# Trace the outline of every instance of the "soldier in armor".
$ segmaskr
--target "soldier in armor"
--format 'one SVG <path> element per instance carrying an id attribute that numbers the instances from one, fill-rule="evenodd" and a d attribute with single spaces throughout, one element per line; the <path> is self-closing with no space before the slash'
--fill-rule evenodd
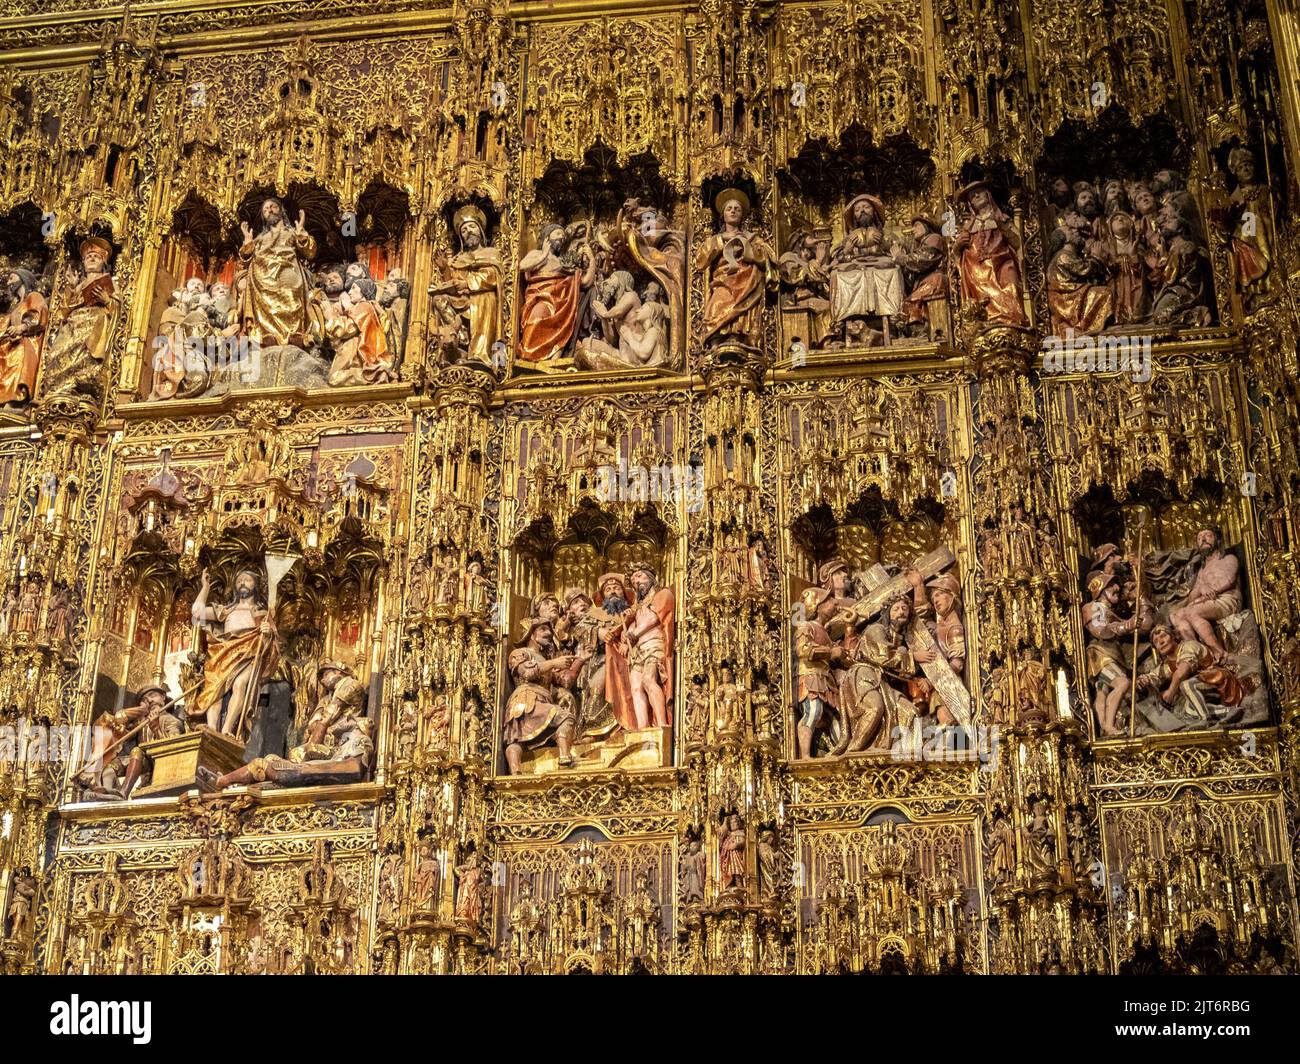
<path id="1" fill-rule="evenodd" d="M 233 785 L 247 785 L 267 782 L 284 787 L 353 783 L 364 779 L 374 752 L 374 744 L 369 734 L 369 722 L 367 718 L 344 714 L 329 727 L 330 746 L 297 747 L 287 759 L 274 755 L 256 758 L 240 768 L 219 777 L 204 765 L 196 771 L 200 782 L 217 791 Z"/>
<path id="2" fill-rule="evenodd" d="M 506 703 L 503 734 L 506 760 L 511 775 L 521 774 L 524 748 L 533 749 L 554 743 L 557 748 L 561 766 L 574 764 L 571 748 L 577 725 L 577 706 L 571 689 L 582 666 L 592 655 L 586 648 L 581 648 L 576 655 L 549 656 L 554 644 L 553 624 L 540 616 L 527 620 L 524 642 L 509 655 L 508 666 L 516 685 Z"/>
<path id="3" fill-rule="evenodd" d="M 121 800 L 123 796 L 121 786 L 128 768 L 127 735 L 133 725 L 124 717 L 124 711 L 103 713 L 94 720 L 93 743 L 89 761 L 79 774 L 78 781 L 83 789 L 83 800 Z"/>
<path id="4" fill-rule="evenodd" d="M 1211 721 L 1211 705 L 1222 707 L 1216 719 L 1221 723 L 1240 716 L 1240 711 L 1232 712 L 1255 686 L 1255 677 L 1240 677 L 1233 668 L 1220 664 L 1214 654 L 1196 640 L 1180 639 L 1171 627 L 1159 624 L 1151 632 L 1155 661 L 1151 669 L 1137 677 L 1138 692 L 1152 692 L 1162 707 L 1175 713 L 1183 725 L 1203 726 Z"/>
<path id="5" fill-rule="evenodd" d="M 955 675 L 964 681 L 964 667 L 966 655 L 966 638 L 961 610 L 960 583 L 955 573 L 944 573 L 923 584 L 919 571 L 909 570 L 905 574 L 912 583 L 915 613 L 933 634 L 940 650 Z M 942 726 L 955 725 L 956 721 L 937 690 L 931 690 L 929 708 Z"/>
<path id="6" fill-rule="evenodd" d="M 142 719 L 146 722 L 136 737 L 137 744 L 130 754 L 123 786 L 123 796 L 129 798 L 136 784 L 147 771 L 152 771 L 152 759 L 143 751 L 143 745 L 150 742 L 179 735 L 184 731 L 181 721 L 165 707 L 171 698 L 165 688 L 156 685 L 147 687 L 139 693 L 140 705 L 119 713 L 129 727 Z"/>
<path id="7" fill-rule="evenodd" d="M 306 724 L 303 734 L 303 746 L 310 751 L 322 746 L 331 728 L 345 715 L 356 717 L 363 713 L 366 689 L 355 677 L 347 666 L 337 662 L 328 661 L 321 663 L 316 673 L 321 696 L 315 709 Z"/>
<path id="8" fill-rule="evenodd" d="M 606 657 L 604 641 L 616 619 L 599 607 L 593 607 L 591 598 L 581 589 L 573 588 L 565 593 L 565 613 L 555 627 L 556 638 L 563 653 L 576 656 L 581 650 L 589 651 L 591 655 L 581 666 L 576 679 L 580 716 L 578 732 L 585 737 L 602 738 L 611 733 L 619 724 L 606 693 Z"/>
<path id="9" fill-rule="evenodd" d="M 1132 634 L 1139 622 L 1139 615 L 1124 620 L 1116 611 L 1123 595 L 1118 578 L 1099 570 L 1088 579 L 1088 590 L 1092 600 L 1083 606 L 1082 619 L 1089 638 L 1086 649 L 1088 672 L 1097 687 L 1095 710 L 1103 736 L 1120 735 L 1117 723 L 1119 709 L 1132 684 L 1120 645 L 1120 638 Z"/>
<path id="10" fill-rule="evenodd" d="M 806 620 L 797 627 L 795 640 L 798 668 L 796 699 L 799 715 L 796 732 L 797 756 L 802 759 L 813 758 L 818 730 L 825 729 L 837 735 L 840 729 L 838 682 L 833 668 L 847 663 L 847 654 L 842 645 L 832 640 L 826 628 L 827 621 L 838 611 L 837 600 L 826 588 L 809 588 L 804 591 L 801 602 Z"/>

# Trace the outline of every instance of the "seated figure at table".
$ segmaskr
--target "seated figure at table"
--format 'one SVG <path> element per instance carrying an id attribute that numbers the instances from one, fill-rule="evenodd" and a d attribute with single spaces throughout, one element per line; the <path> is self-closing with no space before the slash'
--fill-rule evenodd
<path id="1" fill-rule="evenodd" d="M 884 210 L 882 202 L 875 196 L 863 194 L 851 200 L 844 212 L 845 238 L 832 250 L 830 268 L 831 332 L 843 332 L 847 320 L 880 321 L 882 334 L 887 334 L 890 320 L 899 317 L 903 311 L 904 289 L 902 270 L 891 254 L 884 235 Z"/>

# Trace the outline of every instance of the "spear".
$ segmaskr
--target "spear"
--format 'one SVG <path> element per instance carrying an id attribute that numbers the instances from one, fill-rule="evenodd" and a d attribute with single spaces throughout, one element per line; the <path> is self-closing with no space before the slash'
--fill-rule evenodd
<path id="1" fill-rule="evenodd" d="M 1142 580 L 1142 568 L 1144 556 L 1145 512 L 1143 512 L 1138 531 L 1138 546 L 1135 579 L 1135 598 L 1133 618 L 1134 622 L 1133 637 L 1133 672 L 1130 691 L 1130 714 L 1129 735 L 1130 739 L 1135 737 L 1135 729 L 1138 670 L 1138 649 L 1141 621 L 1141 614 L 1143 597 Z"/>
<path id="2" fill-rule="evenodd" d="M 203 683 L 201 679 L 189 688 L 165 703 L 156 711 L 145 718 L 137 725 L 97 754 L 92 754 L 91 759 L 75 774 L 79 776 L 99 761 L 106 760 L 109 754 L 137 733 L 159 712 L 165 711 L 199 689 Z M 143 708 L 143 704 L 132 708 Z"/>

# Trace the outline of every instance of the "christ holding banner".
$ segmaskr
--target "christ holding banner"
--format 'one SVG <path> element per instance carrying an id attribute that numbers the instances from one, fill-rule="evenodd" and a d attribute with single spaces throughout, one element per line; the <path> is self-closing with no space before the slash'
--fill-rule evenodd
<path id="1" fill-rule="evenodd" d="M 279 660 L 279 640 L 270 612 L 257 598 L 258 575 L 250 570 L 241 570 L 235 574 L 234 591 L 229 603 L 209 607 L 207 603 L 210 586 L 208 572 L 205 568 L 191 614 L 194 624 L 219 624 L 222 632 L 210 648 L 204 671 L 204 683 L 189 712 L 189 716 L 203 722 L 212 730 L 235 736 L 242 725 L 252 726 L 252 710 L 261 687 L 272 675 Z"/>
<path id="2" fill-rule="evenodd" d="M 241 293 L 239 315 L 242 331 L 254 342 L 265 346 L 286 345 L 305 347 L 309 341 L 308 294 L 310 285 L 306 264 L 316 253 L 316 243 L 305 227 L 305 214 L 300 212 L 296 225 L 289 224 L 282 202 L 274 198 L 266 198 L 261 208 L 262 230 L 256 234 L 247 222 L 241 223 L 243 242 L 238 253 L 240 268 L 236 287 Z"/>

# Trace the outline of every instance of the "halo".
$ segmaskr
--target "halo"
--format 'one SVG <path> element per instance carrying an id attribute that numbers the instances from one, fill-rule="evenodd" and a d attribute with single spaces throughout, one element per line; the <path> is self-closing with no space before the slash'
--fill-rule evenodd
<path id="1" fill-rule="evenodd" d="M 468 219 L 474 220 L 485 237 L 487 233 L 487 224 L 485 214 L 473 203 L 464 205 L 457 210 L 453 217 L 453 231 L 458 234 L 464 221 Z"/>
<path id="2" fill-rule="evenodd" d="M 95 236 L 90 236 L 83 240 L 79 246 L 80 255 L 84 258 L 88 251 L 93 249 L 101 251 L 105 258 L 111 257 L 112 252 L 112 248 L 110 243 L 102 238 Z"/>
<path id="3" fill-rule="evenodd" d="M 749 197 L 743 190 L 732 187 L 722 189 L 715 197 L 714 206 L 717 213 L 721 217 L 726 202 L 733 198 L 739 200 L 746 215 L 751 211 L 751 203 Z"/>

